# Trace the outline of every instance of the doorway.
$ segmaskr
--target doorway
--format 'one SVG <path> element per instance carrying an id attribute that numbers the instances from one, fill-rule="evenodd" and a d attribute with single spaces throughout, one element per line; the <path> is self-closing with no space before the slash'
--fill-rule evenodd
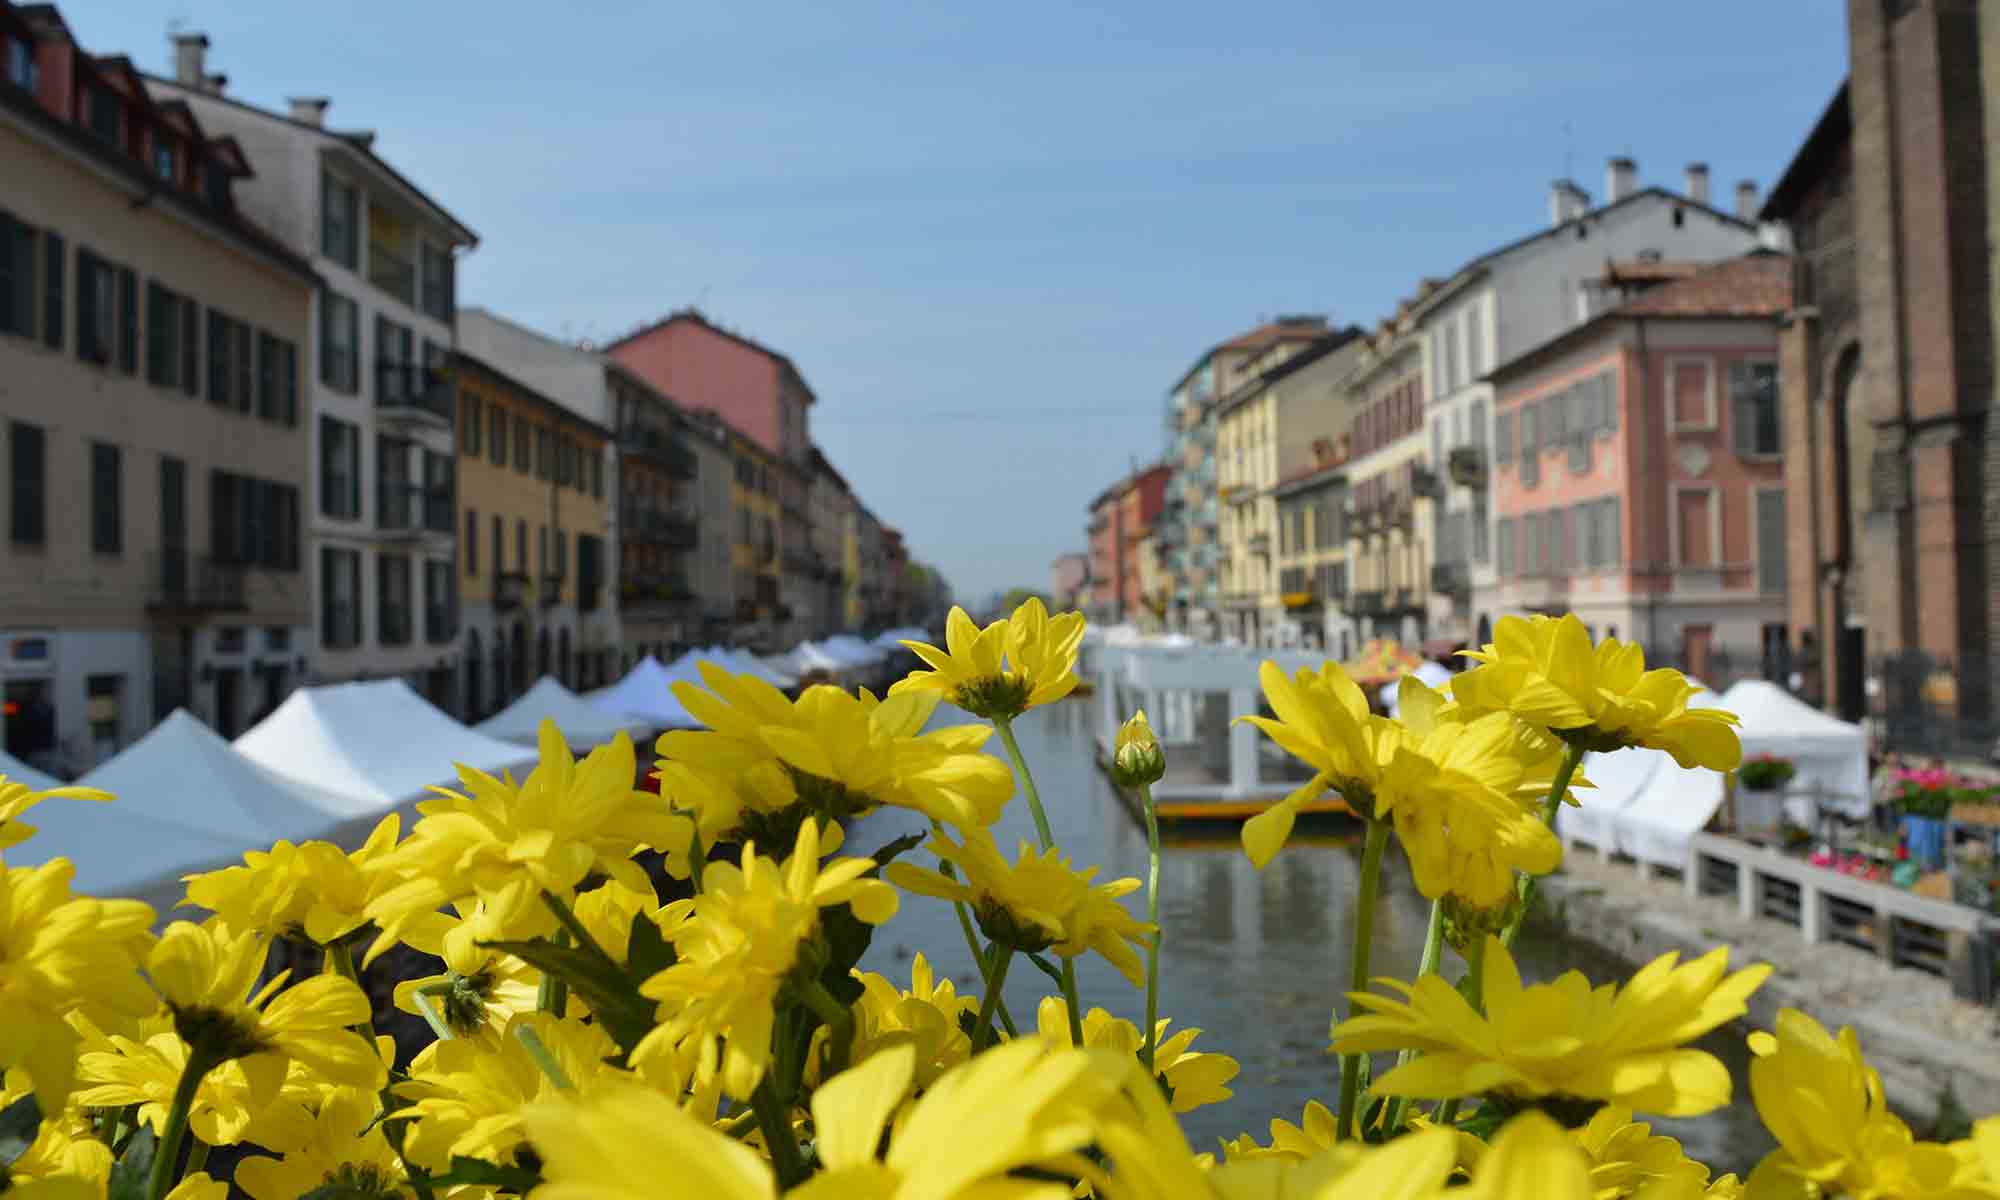
<path id="1" fill-rule="evenodd" d="M 216 668 L 214 681 L 215 693 L 216 732 L 226 740 L 233 740 L 240 732 L 238 715 L 240 710 L 241 670 L 237 667 Z"/>

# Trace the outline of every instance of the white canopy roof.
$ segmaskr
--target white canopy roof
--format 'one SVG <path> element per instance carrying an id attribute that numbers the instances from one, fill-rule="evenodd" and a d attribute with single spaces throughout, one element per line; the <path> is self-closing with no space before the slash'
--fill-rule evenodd
<path id="1" fill-rule="evenodd" d="M 1581 766 L 1582 773 L 1594 786 L 1573 791 L 1579 806 L 1562 805 L 1557 814 L 1558 830 L 1566 841 L 1581 841 L 1607 851 L 1614 847 L 1613 826 L 1617 815 L 1638 798 L 1664 763 L 1673 766 L 1671 756 L 1657 750 L 1630 748 L 1610 753 L 1588 753 Z"/>
<path id="2" fill-rule="evenodd" d="M 33 791 L 44 791 L 50 788 L 61 786 L 61 782 L 0 750 L 0 773 L 10 781 L 23 784 Z"/>
<path id="3" fill-rule="evenodd" d="M 79 785 L 101 789 L 117 797 L 112 803 L 54 799 L 39 804 L 26 818 L 38 832 L 9 855 L 16 862 L 37 863 L 61 854 L 77 864 L 76 890 L 99 896 L 126 896 L 170 905 L 179 899 L 179 876 L 237 862 L 247 850 L 265 848 L 276 841 L 328 837 L 350 847 L 358 845 L 378 814 L 364 799 L 334 793 L 265 768 L 247 758 L 185 710 L 177 710 L 149 733 L 78 780 Z"/>
<path id="4" fill-rule="evenodd" d="M 857 662 L 865 664 L 880 663 L 888 657 L 888 650 L 848 634 L 836 634 L 825 639 L 822 645 L 831 651 L 855 658 Z"/>
<path id="5" fill-rule="evenodd" d="M 589 702 L 605 713 L 644 720 L 659 728 L 691 728 L 699 724 L 672 693 L 670 684 L 678 680 L 699 680 L 691 657 L 684 655 L 672 671 L 652 656 L 644 657 L 618 682 L 592 695 Z"/>
<path id="6" fill-rule="evenodd" d="M 427 702 L 400 680 L 381 680 L 296 689 L 275 711 L 233 743 L 244 755 L 274 771 L 357 799 L 378 813 L 408 801 L 424 798 L 430 786 L 456 782 L 456 763 L 493 773 L 530 764 L 537 758 L 533 750 L 472 731 Z"/>
<path id="7" fill-rule="evenodd" d="M 796 686 L 798 680 L 796 675 L 783 670 L 771 660 L 761 659 L 747 650 L 713 645 L 686 655 L 675 664 L 687 663 L 689 667 L 691 680 L 701 682 L 694 665 L 701 661 L 708 661 L 732 673 L 752 675 L 782 690 Z"/>
<path id="8" fill-rule="evenodd" d="M 544 676 L 500 712 L 473 727 L 475 731 L 491 737 L 530 746 L 537 744 L 542 720 L 552 720 L 572 748 L 589 748 L 611 742 L 620 731 L 639 739 L 651 728 L 643 722 L 621 717 L 597 707 L 573 693 L 551 676 Z"/>
<path id="9" fill-rule="evenodd" d="M 1784 790 L 1787 796 L 1813 796 L 1821 806 L 1857 816 L 1866 815 L 1870 807 L 1866 734 L 1860 726 L 1843 721 L 1801 701 L 1774 683 L 1748 678 L 1730 687 L 1716 704 L 1737 714 L 1742 721 L 1739 732 L 1746 758 L 1769 753 L 1792 761 L 1797 773 Z"/>
<path id="10" fill-rule="evenodd" d="M 910 626 L 888 630 L 880 634 L 873 640 L 873 644 L 886 650 L 895 651 L 902 650 L 901 641 L 916 641 L 934 645 L 934 638 L 928 631 L 920 627 Z"/>
<path id="11" fill-rule="evenodd" d="M 864 664 L 849 656 L 839 654 L 811 641 L 801 643 L 790 652 L 788 665 L 802 676 L 808 672 L 818 670 L 836 673 L 851 671 Z"/>

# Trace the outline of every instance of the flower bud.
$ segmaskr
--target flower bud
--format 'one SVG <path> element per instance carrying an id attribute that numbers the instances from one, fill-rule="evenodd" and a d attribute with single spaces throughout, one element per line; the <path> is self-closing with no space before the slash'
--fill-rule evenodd
<path id="1" fill-rule="evenodd" d="M 1115 783 L 1124 787 L 1150 785 L 1163 777 L 1165 770 L 1163 753 L 1143 711 L 1139 710 L 1119 728 L 1114 742 L 1112 774 Z"/>
<path id="2" fill-rule="evenodd" d="M 1488 908 L 1474 906 L 1455 894 L 1449 894 L 1443 898 L 1443 926 L 1444 940 L 1462 955 L 1468 953 L 1470 947 L 1491 935 L 1497 936 L 1517 920 L 1525 906 L 1518 893 L 1511 893 L 1501 904 Z"/>

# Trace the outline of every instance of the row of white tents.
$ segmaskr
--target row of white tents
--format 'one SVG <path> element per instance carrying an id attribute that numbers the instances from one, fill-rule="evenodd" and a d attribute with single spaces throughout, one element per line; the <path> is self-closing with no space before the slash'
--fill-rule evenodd
<path id="1" fill-rule="evenodd" d="M 1580 807 L 1565 806 L 1558 816 L 1559 830 L 1566 843 L 1581 842 L 1649 864 L 1679 869 L 1684 867 L 1693 835 L 1706 827 L 1724 801 L 1724 777 L 1712 771 L 1683 769 L 1663 751 L 1634 749 L 1586 756 L 1581 770 L 1594 786 L 1575 790 Z M 1851 818 L 1865 817 L 1871 807 L 1866 736 L 1862 728 L 1815 709 L 1776 685 L 1762 680 L 1743 680 L 1719 695 L 1704 691 L 1692 703 L 1731 710 L 1742 720 L 1738 731 L 1746 758 L 1769 754 L 1791 761 L 1797 772 L 1784 790 L 1786 811 L 1794 821 L 1810 829 L 1817 813 L 1835 812 Z"/>
<path id="2" fill-rule="evenodd" d="M 641 739 L 656 729 L 696 725 L 670 691 L 674 680 L 698 681 L 702 660 L 788 688 L 811 669 L 850 673 L 882 669 L 902 637 L 923 638 L 921 630 L 894 630 L 871 644 L 856 638 L 829 638 L 802 660 L 798 652 L 768 660 L 720 647 L 686 654 L 669 667 L 645 658 L 621 681 L 585 699 L 545 676 L 505 709 L 474 727 L 463 726 L 397 679 L 299 688 L 262 721 L 231 743 L 184 710 L 177 710 L 146 735 L 75 782 L 116 796 L 111 804 L 57 798 L 38 805 L 24 818 L 38 833 L 6 855 L 13 865 L 33 865 L 61 855 L 76 863 L 75 889 L 86 894 L 142 898 L 163 912 L 181 897 L 181 876 L 239 862 L 244 853 L 283 840 L 326 839 L 353 849 L 386 814 L 400 813 L 407 825 L 432 786 L 454 784 L 458 763 L 493 774 L 531 769 L 541 721 L 551 720 L 579 754 L 624 732 Z M 0 773 L 37 791 L 59 786 L 58 781 L 0 754 Z"/>

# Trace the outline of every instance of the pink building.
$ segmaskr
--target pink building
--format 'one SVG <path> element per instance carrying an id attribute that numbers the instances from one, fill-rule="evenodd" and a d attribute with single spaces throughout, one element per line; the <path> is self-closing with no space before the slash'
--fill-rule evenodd
<path id="1" fill-rule="evenodd" d="M 1495 483 L 1498 612 L 1577 612 L 1596 636 L 1615 635 L 1642 643 L 1652 663 L 1674 662 L 1717 687 L 1743 674 L 1783 675 L 1787 671 L 1785 498 L 1777 373 L 1777 325 L 1790 303 L 1790 262 L 1780 255 L 1758 253 L 1695 270 L 1657 272 L 1661 281 L 1495 370 Z"/>
<path id="2" fill-rule="evenodd" d="M 744 336 L 711 324 L 698 310 L 683 309 L 606 347 L 608 355 L 646 380 L 652 386 L 690 409 L 712 411 L 771 453 L 789 462 L 804 462 L 810 453 L 807 409 L 816 399 L 790 358 Z"/>

